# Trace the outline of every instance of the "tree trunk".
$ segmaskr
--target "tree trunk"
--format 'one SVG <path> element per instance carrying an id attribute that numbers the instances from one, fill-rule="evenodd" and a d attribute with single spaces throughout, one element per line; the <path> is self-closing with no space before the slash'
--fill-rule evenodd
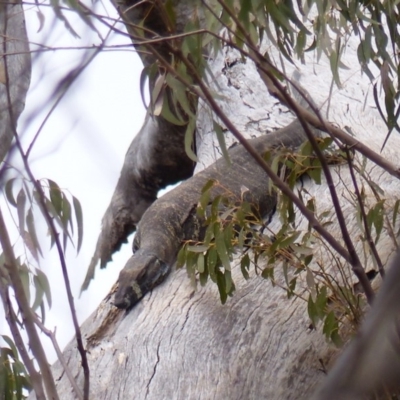
<path id="1" fill-rule="evenodd" d="M 232 273 L 236 286 L 234 296 L 221 306 L 216 286 L 210 283 L 195 291 L 183 269 L 172 273 L 165 283 L 155 289 L 128 313 L 115 309 L 111 304 L 112 292 L 82 326 L 83 335 L 86 336 L 91 380 L 91 399 L 254 399 L 263 398 L 271 400 L 310 398 L 316 387 L 325 377 L 324 368 L 329 368 L 339 351 L 325 341 L 321 326 L 311 330 L 307 310 L 307 302 L 297 296 L 287 300 L 286 291 L 253 273 L 247 281 L 241 275 L 240 266 L 235 266 Z M 349 40 L 344 60 L 351 69 L 339 71 L 344 87 L 340 90 L 334 85 L 330 95 L 332 77 L 329 62 L 323 58 L 317 63 L 310 58 L 300 67 L 300 84 L 307 89 L 328 120 L 343 128 L 350 128 L 356 137 L 374 150 L 379 152 L 385 138 L 387 129 L 380 117 L 372 96 L 372 88 L 367 78 L 360 73 L 355 40 Z M 262 134 L 286 125 L 294 118 L 289 111 L 268 95 L 252 62 L 244 62 L 234 51 L 225 51 L 210 63 L 215 79 L 214 90 L 219 94 L 220 104 L 236 126 L 249 137 Z M 350 234 L 363 261 L 365 249 L 363 241 L 358 239 L 361 235 L 352 198 L 348 190 L 353 191 L 347 165 L 332 167 L 334 183 L 340 199 Z M 201 166 L 207 165 L 220 155 L 213 133 L 210 111 L 204 105 L 200 105 L 198 115 L 198 154 Z M 318 214 L 330 210 L 333 223 L 329 227 L 330 233 L 340 239 L 341 233 L 335 220 L 331 199 L 325 180 L 321 185 L 305 180 L 299 184 L 315 198 Z M 400 195 L 400 183 L 379 168 L 368 163 L 366 168 L 384 193 L 389 208 Z M 355 281 L 349 268 L 341 258 L 335 258 L 315 239 L 314 260 L 310 268 L 319 270 L 318 262 L 333 276 L 338 276 L 337 263 L 341 263 L 348 272 L 348 279 Z M 82 385 L 83 375 L 75 343 L 73 340 L 63 352 L 73 374 Z M 74 398 L 73 391 L 58 361 L 53 367 L 61 399 Z M 396 245 L 385 227 L 377 247 L 385 266 Z M 400 139 L 394 132 L 382 153 L 386 158 L 396 163 L 400 147 Z M 269 227 L 274 233 L 280 229 L 279 216 L 275 215 Z M 295 215 L 299 229 L 307 230 L 307 223 L 301 215 Z M 279 264 L 275 270 L 276 282 L 285 282 Z M 300 273 L 297 292 L 306 286 L 306 277 Z M 375 201 L 371 190 L 365 185 L 366 201 Z M 367 272 L 374 267 L 368 253 L 365 262 Z M 287 63 L 285 69 L 288 76 L 292 75 L 295 67 Z M 271 58 L 278 59 L 277 53 L 271 52 Z M 377 278 L 372 284 L 378 285 Z"/>
<path id="2" fill-rule="evenodd" d="M 0 3 L 0 162 L 2 162 L 9 150 L 16 128 L 18 118 L 24 108 L 26 95 L 30 84 L 31 72 L 31 60 L 23 10 L 20 2 L 11 2 L 7 3 Z"/>

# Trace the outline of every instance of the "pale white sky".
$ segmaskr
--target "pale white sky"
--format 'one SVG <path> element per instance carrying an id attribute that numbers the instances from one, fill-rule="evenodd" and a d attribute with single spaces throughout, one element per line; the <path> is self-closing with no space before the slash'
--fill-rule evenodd
<path id="1" fill-rule="evenodd" d="M 84 240 L 79 256 L 71 246 L 67 256 L 67 263 L 79 320 L 83 322 L 96 307 L 115 281 L 120 270 L 131 253 L 131 243 L 125 245 L 122 251 L 114 256 L 114 261 L 104 270 L 98 272 L 88 291 L 78 298 L 79 289 L 94 251 L 102 216 L 109 202 L 118 178 L 125 153 L 132 139 L 141 127 L 145 111 L 140 97 L 139 78 L 142 68 L 139 58 L 132 48 L 117 51 L 103 50 L 76 81 L 45 125 L 31 155 L 31 166 L 37 179 L 48 178 L 53 180 L 80 200 L 84 214 Z M 58 50 L 33 54 L 33 75 L 25 110 L 19 122 L 19 132 L 27 146 L 54 102 L 51 98 L 54 88 L 73 68 L 79 65 L 85 54 L 84 50 Z M 25 12 L 29 41 L 55 47 L 79 47 L 100 43 L 97 34 L 86 28 L 72 12 L 67 15 L 82 39 L 77 39 L 65 31 L 62 21 L 54 21 L 52 9 L 40 8 L 45 14 L 45 23 L 41 32 L 37 32 L 40 25 L 35 6 Z M 46 232 L 43 228 L 40 241 L 45 256 L 40 265 L 49 278 L 52 290 L 53 304 L 46 318 L 46 326 L 51 329 L 57 326 L 57 337 L 62 348 L 72 338 L 73 330 L 58 257 L 54 249 L 49 252 L 50 240 L 45 236 Z M 107 41 L 108 45 L 130 44 L 129 38 L 112 33 Z M 107 3 L 107 11 L 102 4 L 97 7 L 98 13 L 118 17 L 113 8 Z M 5 324 L 0 329 L 0 334 L 8 333 Z M 107 33 L 106 28 L 98 25 L 104 37 Z M 49 349 L 50 359 L 54 362 L 54 353 Z M 31 51 L 39 48 L 32 44 Z M 21 249 L 16 240 L 16 249 Z M 4 318 L 1 310 L 0 322 Z"/>

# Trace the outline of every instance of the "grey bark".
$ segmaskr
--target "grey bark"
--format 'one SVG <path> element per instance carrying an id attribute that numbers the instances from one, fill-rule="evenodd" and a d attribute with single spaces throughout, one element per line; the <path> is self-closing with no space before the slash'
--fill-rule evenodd
<path id="1" fill-rule="evenodd" d="M 11 144 L 17 124 L 17 120 L 24 108 L 26 95 L 30 84 L 31 72 L 31 60 L 22 4 L 18 1 L 4 2 L 0 4 L 0 162 L 4 161 Z"/>

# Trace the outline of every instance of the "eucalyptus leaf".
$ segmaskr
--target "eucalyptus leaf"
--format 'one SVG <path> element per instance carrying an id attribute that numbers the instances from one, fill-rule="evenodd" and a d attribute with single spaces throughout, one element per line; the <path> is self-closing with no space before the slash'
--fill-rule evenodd
<path id="1" fill-rule="evenodd" d="M 52 304 L 52 298 L 50 285 L 47 277 L 44 273 L 44 272 L 37 268 L 36 273 L 37 281 L 44 293 L 46 297 L 46 298 L 49 308 L 51 308 Z"/>
<path id="2" fill-rule="evenodd" d="M 194 118 L 191 118 L 186 130 L 184 142 L 186 154 L 187 154 L 189 158 L 195 162 L 197 162 L 197 157 L 195 153 L 193 151 L 193 141 L 195 125 L 195 121 Z"/>
<path id="3" fill-rule="evenodd" d="M 5 191 L 6 197 L 9 203 L 10 204 L 15 207 L 17 207 L 17 203 L 14 197 L 13 192 L 13 187 L 16 180 L 17 179 L 13 178 L 7 181 L 5 185 Z"/>
<path id="4" fill-rule="evenodd" d="M 77 250 L 77 254 L 80 251 L 83 239 L 83 214 L 81 205 L 79 201 L 76 197 L 73 196 L 73 204 L 75 215 L 77 225 L 78 241 Z"/>
<path id="5" fill-rule="evenodd" d="M 25 214 L 26 196 L 25 192 L 23 188 L 21 188 L 17 196 L 17 207 L 19 226 L 19 230 L 21 234 L 25 231 Z"/>
<path id="6" fill-rule="evenodd" d="M 231 164 L 231 163 L 228 151 L 226 145 L 225 139 L 222 128 L 214 119 L 213 124 L 213 128 L 216 134 L 218 141 L 220 147 L 224 158 L 229 165 Z"/>

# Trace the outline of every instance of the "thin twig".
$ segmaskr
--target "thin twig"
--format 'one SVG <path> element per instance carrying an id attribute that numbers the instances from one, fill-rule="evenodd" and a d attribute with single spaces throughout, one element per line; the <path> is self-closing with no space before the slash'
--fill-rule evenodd
<path id="1" fill-rule="evenodd" d="M 57 340 L 55 336 L 55 331 L 54 334 L 51 330 L 47 329 L 37 316 L 35 316 L 35 321 L 36 325 L 40 328 L 42 332 L 46 334 L 50 339 L 56 352 L 58 359 L 62 365 L 71 384 L 79 400 L 83 400 L 83 395 L 81 390 L 78 386 L 76 381 L 72 375 L 71 371 L 58 344 Z"/>
<path id="2" fill-rule="evenodd" d="M 67 297 L 75 331 L 77 347 L 81 357 L 81 360 L 84 373 L 84 400 L 89 400 L 89 382 L 90 378 L 89 367 L 87 359 L 86 351 L 83 345 L 83 340 L 76 313 L 75 306 L 70 283 L 67 266 L 59 237 L 54 221 L 49 212 L 46 206 L 45 195 L 39 182 L 35 178 L 31 170 L 26 156 L 23 151 L 18 135 L 15 133 L 15 137 L 17 145 L 24 163 L 24 167 L 38 194 L 39 204 L 56 246 L 61 266 Z"/>
<path id="3" fill-rule="evenodd" d="M 31 151 L 42 130 L 50 117 L 66 94 L 72 85 L 79 76 L 90 64 L 100 52 L 103 48 L 103 46 L 108 37 L 108 34 L 101 44 L 97 46 L 94 52 L 88 59 L 85 63 L 69 73 L 58 85 L 54 92 L 55 93 L 60 93 L 58 97 L 46 115 L 39 128 L 33 138 L 26 152 L 25 153 L 25 157 L 28 159 Z"/>
<path id="4" fill-rule="evenodd" d="M 355 175 L 350 153 L 348 148 L 346 148 L 345 151 L 346 152 L 350 175 L 353 183 L 354 189 L 357 199 L 360 208 L 361 218 L 363 222 L 365 234 L 368 242 L 369 246 L 378 266 L 378 269 L 381 276 L 384 277 L 385 274 L 384 269 L 382 262 L 378 253 L 374 242 L 372 238 L 368 223 L 364 205 L 359 189 L 357 181 Z"/>

